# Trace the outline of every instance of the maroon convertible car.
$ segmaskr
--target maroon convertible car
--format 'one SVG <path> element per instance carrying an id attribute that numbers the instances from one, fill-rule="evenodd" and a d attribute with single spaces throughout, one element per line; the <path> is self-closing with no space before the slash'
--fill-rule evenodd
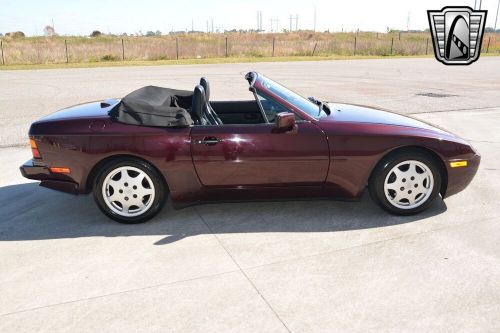
<path id="1" fill-rule="evenodd" d="M 480 156 L 466 141 L 448 132 L 415 119 L 381 110 L 344 104 L 324 103 L 312 97 L 305 98 L 256 72 L 250 72 L 245 76 L 254 99 L 239 101 L 210 101 L 209 83 L 204 77 L 192 92 L 151 86 L 139 89 L 119 100 L 113 99 L 70 107 L 43 118 L 32 124 L 29 133 L 33 157 L 20 168 L 24 177 L 41 181 L 42 186 L 75 194 L 93 193 L 98 206 L 109 217 L 123 223 L 136 223 L 146 221 L 158 213 L 169 195 L 176 207 L 199 202 L 286 198 L 327 197 L 349 199 L 359 199 L 367 185 L 373 199 L 383 208 L 394 214 L 408 215 L 423 211 L 439 196 L 446 197 L 461 191 L 470 183 L 478 168 Z"/>

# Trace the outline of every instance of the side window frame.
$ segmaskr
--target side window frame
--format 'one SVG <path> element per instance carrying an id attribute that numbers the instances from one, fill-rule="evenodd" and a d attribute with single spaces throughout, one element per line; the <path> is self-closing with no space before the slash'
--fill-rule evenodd
<path id="1" fill-rule="evenodd" d="M 258 95 L 256 88 L 252 89 L 253 94 L 256 101 L 261 112 L 262 116 L 266 123 L 267 124 L 269 124 L 270 123 L 265 112 L 261 102 Z"/>
<path id="2" fill-rule="evenodd" d="M 281 103 L 277 101 L 273 98 L 269 96 L 265 93 L 259 91 L 258 94 L 255 88 L 253 92 L 253 93 L 258 105 L 263 117 L 267 124 L 273 124 L 274 122 L 273 123 L 269 122 L 269 121 L 266 114 L 258 95 L 260 94 L 262 96 L 266 99 L 271 101 L 279 105 L 288 112 L 293 113 L 295 116 L 297 124 L 298 123 L 306 122 L 307 121 L 303 119 L 295 112 L 286 107 Z"/>

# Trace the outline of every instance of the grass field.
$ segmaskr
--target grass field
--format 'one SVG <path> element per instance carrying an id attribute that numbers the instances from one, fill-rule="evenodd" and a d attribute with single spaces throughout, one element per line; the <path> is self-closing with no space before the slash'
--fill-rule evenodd
<path id="1" fill-rule="evenodd" d="M 231 63 L 245 63 L 268 62 L 308 61 L 344 60 L 378 59 L 383 58 L 433 57 L 433 55 L 397 56 L 389 56 L 385 57 L 379 56 L 364 56 L 360 55 L 352 56 L 339 56 L 334 55 L 330 56 L 289 56 L 283 57 L 279 56 L 275 57 L 225 57 L 219 58 L 164 60 L 137 60 L 88 62 L 66 63 L 27 64 L 19 64 L 0 66 L 0 70 L 18 70 L 41 69 L 70 68 L 84 68 L 107 67 L 140 66 L 180 65 L 214 64 Z"/>
<path id="2" fill-rule="evenodd" d="M 240 33 L 210 34 L 188 34 L 144 37 L 130 37 L 104 36 L 92 38 L 86 37 L 54 37 L 2 38 L 3 59 L 1 68 L 7 69 L 38 65 L 45 67 L 59 66 L 68 64 L 74 67 L 107 65 L 127 65 L 156 63 L 195 63 L 268 61 L 292 58 L 296 60 L 306 60 L 312 56 L 316 59 L 332 59 L 352 57 L 420 56 L 433 54 L 432 41 L 428 32 L 414 33 L 336 33 L 295 32 L 274 34 Z M 500 53 L 500 36 L 496 34 L 486 34 L 483 38 L 482 54 L 489 53 L 496 54 Z"/>

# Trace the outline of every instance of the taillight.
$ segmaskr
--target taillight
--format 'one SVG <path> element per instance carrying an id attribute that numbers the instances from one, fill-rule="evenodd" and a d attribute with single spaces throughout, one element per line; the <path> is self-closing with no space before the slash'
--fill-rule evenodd
<path id="1" fill-rule="evenodd" d="M 40 159 L 41 157 L 40 153 L 37 146 L 36 141 L 34 139 L 30 139 L 30 143 L 33 157 L 36 158 Z"/>

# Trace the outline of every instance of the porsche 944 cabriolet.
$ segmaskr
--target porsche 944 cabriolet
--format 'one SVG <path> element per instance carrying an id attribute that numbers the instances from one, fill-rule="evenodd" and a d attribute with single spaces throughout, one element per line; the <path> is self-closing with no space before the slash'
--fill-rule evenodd
<path id="1" fill-rule="evenodd" d="M 251 100 L 229 101 L 211 101 L 209 81 L 203 78 L 193 91 L 179 90 L 150 86 L 141 88 L 120 99 L 112 99 L 69 107 L 38 120 L 31 125 L 29 135 L 33 157 L 20 168 L 24 177 L 40 181 L 41 186 L 75 194 L 93 193 L 98 206 L 108 217 L 123 223 L 138 223 L 148 220 L 160 211 L 169 196 L 176 208 L 200 202 L 323 197 L 350 199 L 359 199 L 367 187 L 373 200 L 390 213 L 403 215 L 416 214 L 428 208 L 438 197 L 445 198 L 461 191 L 470 183 L 478 168 L 480 157 L 473 147 L 464 140 L 449 132 L 413 118 L 382 110 L 352 105 L 323 102 L 315 98 L 305 98 L 257 72 L 251 72 L 245 75 L 252 96 Z"/>

